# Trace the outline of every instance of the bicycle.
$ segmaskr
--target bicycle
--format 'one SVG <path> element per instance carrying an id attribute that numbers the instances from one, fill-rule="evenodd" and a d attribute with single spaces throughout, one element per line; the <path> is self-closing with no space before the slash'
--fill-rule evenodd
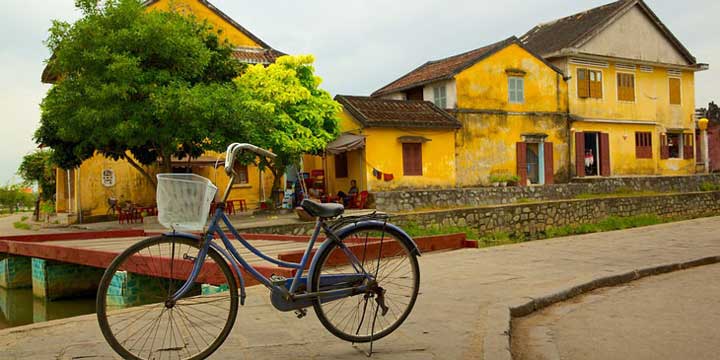
<path id="1" fill-rule="evenodd" d="M 276 157 L 273 153 L 252 145 L 234 143 L 227 148 L 225 169 L 230 180 L 209 224 L 205 228 L 210 206 L 217 189 L 209 180 L 194 174 L 159 174 L 157 195 L 160 223 L 173 230 L 163 235 L 142 240 L 121 253 L 108 267 L 99 285 L 97 300 L 97 317 L 103 335 L 115 352 L 127 359 L 203 359 L 215 352 L 227 338 L 235 322 L 239 304 L 244 305 L 246 297 L 244 272 L 269 289 L 272 306 L 283 312 L 295 311 L 301 319 L 311 306 L 324 327 L 338 338 L 354 343 L 369 343 L 371 356 L 373 342 L 388 336 L 406 320 L 413 308 L 418 295 L 420 276 L 418 261 L 420 251 L 411 237 L 398 227 L 388 222 L 388 216 L 376 213 L 360 216 L 343 217 L 344 207 L 339 204 L 321 204 L 304 199 L 300 206 L 316 219 L 315 227 L 299 264 L 271 258 L 245 240 L 233 226 L 223 209 L 237 175 L 232 166 L 239 153 L 246 151 L 269 158 Z M 250 252 L 263 260 L 293 271 L 295 276 L 287 278 L 273 274 L 267 277 L 245 260 L 223 230 L 222 225 Z M 317 250 L 313 251 L 322 231 L 326 238 Z M 207 229 L 199 236 L 182 232 Z"/>

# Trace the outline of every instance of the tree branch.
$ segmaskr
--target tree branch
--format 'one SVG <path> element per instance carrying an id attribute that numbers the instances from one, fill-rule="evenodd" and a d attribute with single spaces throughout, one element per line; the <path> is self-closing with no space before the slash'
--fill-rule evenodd
<path id="1" fill-rule="evenodd" d="M 157 183 L 155 179 L 147 172 L 145 168 L 144 168 L 132 158 L 126 154 L 123 154 L 123 158 L 133 167 L 137 170 L 152 184 L 156 187 Z"/>

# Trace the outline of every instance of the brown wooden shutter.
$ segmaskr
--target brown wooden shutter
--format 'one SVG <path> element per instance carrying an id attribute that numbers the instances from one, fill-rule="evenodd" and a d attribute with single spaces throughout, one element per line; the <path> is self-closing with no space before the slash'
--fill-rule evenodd
<path id="1" fill-rule="evenodd" d="M 670 104 L 679 105 L 681 104 L 681 80 L 678 78 L 670 78 L 669 81 L 669 85 L 670 91 L 669 96 L 670 100 Z"/>
<path id="2" fill-rule="evenodd" d="M 586 176 L 585 172 L 584 157 L 585 151 L 584 134 L 583 132 L 579 132 L 575 134 L 575 141 L 576 163 L 576 177 L 582 177 Z"/>
<path id="3" fill-rule="evenodd" d="M 592 72 L 595 79 L 595 81 L 592 80 L 592 76 L 590 79 L 590 97 L 600 99 L 603 97 L 603 92 L 602 85 L 603 77 L 602 72 L 598 71 L 589 71 Z"/>
<path id="4" fill-rule="evenodd" d="M 693 135 L 691 134 L 683 134 L 684 137 L 683 142 L 683 156 L 686 160 L 695 158 L 694 157 Z"/>
<path id="5" fill-rule="evenodd" d="M 589 75 L 587 69 L 578 69 L 577 85 L 578 87 L 578 97 L 583 98 L 588 98 L 590 95 L 589 84 Z"/>
<path id="6" fill-rule="evenodd" d="M 519 142 L 516 144 L 517 160 L 517 175 L 520 179 L 519 186 L 526 186 L 528 177 L 527 174 L 527 144 L 523 142 Z"/>
<path id="7" fill-rule="evenodd" d="M 600 163 L 601 167 L 600 172 L 601 176 L 610 176 L 611 174 L 610 154 L 609 149 L 609 135 L 606 133 L 600 133 Z"/>
<path id="8" fill-rule="evenodd" d="M 553 144 L 545 142 L 544 145 L 544 164 L 545 184 L 548 185 L 554 184 L 554 166 L 553 159 L 554 161 L 553 148 Z"/>
<path id="9" fill-rule="evenodd" d="M 405 176 L 422 176 L 422 143 L 403 143 L 403 170 Z"/>
<path id="10" fill-rule="evenodd" d="M 666 144 L 668 143 L 667 139 L 667 135 L 663 134 L 661 135 L 660 136 L 660 158 L 663 159 L 669 159 L 669 146 Z"/>
<path id="11" fill-rule="evenodd" d="M 623 101 L 635 101 L 634 76 L 633 74 L 621 73 L 617 73 L 618 96 L 618 100 Z"/>

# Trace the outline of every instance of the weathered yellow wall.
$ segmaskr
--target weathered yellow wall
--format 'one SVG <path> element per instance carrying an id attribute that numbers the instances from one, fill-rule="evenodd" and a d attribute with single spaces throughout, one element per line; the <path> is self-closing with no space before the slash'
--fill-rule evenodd
<path id="1" fill-rule="evenodd" d="M 694 128 L 695 97 L 694 92 L 694 72 L 684 71 L 681 78 L 682 90 L 682 105 L 671 105 L 669 99 L 669 77 L 666 69 L 655 67 L 652 73 L 646 73 L 638 70 L 634 72 L 636 81 L 635 102 L 626 102 L 617 100 L 617 73 L 629 71 L 615 69 L 615 63 L 610 63 L 609 68 L 599 68 L 584 66 L 568 63 L 569 74 L 573 77 L 569 82 L 569 100 L 571 113 L 586 118 L 624 120 L 637 120 L 658 122 L 662 127 L 690 129 Z M 586 68 L 603 72 L 603 99 L 582 99 L 577 96 L 577 68 Z"/>
<path id="2" fill-rule="evenodd" d="M 149 6 L 148 9 L 153 10 L 167 11 L 170 7 L 179 11 L 192 14 L 201 20 L 207 20 L 214 28 L 222 31 L 221 35 L 231 43 L 236 46 L 255 47 L 261 47 L 261 46 L 216 14 L 211 10 L 196 0 L 160 0 Z"/>
<path id="3" fill-rule="evenodd" d="M 515 115 L 499 114 L 459 113 L 458 117 L 463 124 L 463 128 L 458 131 L 456 142 L 457 150 L 457 167 L 458 171 L 457 185 L 463 187 L 483 185 L 489 185 L 489 176 L 497 174 L 517 175 L 517 161 L 516 144 L 523 141 L 522 134 L 544 134 L 548 136 L 545 141 L 553 144 L 553 164 L 555 183 L 568 180 L 568 135 L 567 118 L 563 115 Z"/>
<path id="4" fill-rule="evenodd" d="M 77 201 L 75 194 L 80 193 L 80 204 L 84 214 L 92 216 L 106 214 L 108 209 L 107 200 L 111 197 L 117 198 L 120 204 L 129 201 L 136 204 L 149 205 L 155 204 L 155 188 L 141 173 L 125 161 L 115 161 L 99 154 L 85 161 L 79 168 L 71 172 L 71 192 L 68 203 L 65 196 L 67 189 L 67 179 L 65 170 L 57 169 L 58 180 L 57 185 L 58 195 L 57 212 L 66 212 L 70 209 L 76 209 Z M 111 187 L 105 187 L 102 183 L 102 170 L 114 170 L 116 183 Z M 148 168 L 153 177 L 156 172 L 153 168 Z"/>
<path id="5" fill-rule="evenodd" d="M 567 85 L 562 75 L 517 45 L 513 44 L 503 49 L 456 75 L 457 91 L 457 104 L 459 109 L 486 109 L 501 110 L 513 112 L 567 112 Z M 525 89 L 525 102 L 521 104 L 508 103 L 508 75 L 506 71 L 511 69 L 521 70 L 526 73 L 524 77 Z"/>
<path id="6" fill-rule="evenodd" d="M 260 207 L 259 203 L 263 199 L 270 199 L 273 179 L 272 173 L 266 170 L 262 176 L 264 184 L 264 198 L 260 185 L 261 175 L 259 170 L 256 166 L 248 165 L 248 174 L 249 180 L 247 184 L 240 184 L 236 181 L 227 200 L 245 200 L 249 210 L 253 210 Z M 199 167 L 193 168 L 193 173 L 210 179 L 218 188 L 217 201 L 224 194 L 230 178 L 226 175 L 224 167 L 219 167 L 216 169 L 212 166 L 206 167 Z M 209 151 L 208 155 L 215 154 Z"/>
<path id="7" fill-rule="evenodd" d="M 669 77 L 666 68 L 655 67 L 652 73 L 637 71 L 628 71 L 616 68 L 614 63 L 610 63 L 608 68 L 592 67 L 574 64 L 568 62 L 566 66 L 573 79 L 569 81 L 569 96 L 570 112 L 583 118 L 607 120 L 628 120 L 649 122 L 647 125 L 640 125 L 616 123 L 593 123 L 578 121 L 572 125 L 578 131 L 596 131 L 608 133 L 610 138 L 611 172 L 613 176 L 624 175 L 667 175 L 690 174 L 695 172 L 695 160 L 674 159 L 660 160 L 659 154 L 660 144 L 660 134 L 670 129 L 678 130 L 683 129 L 685 133 L 693 133 L 695 128 L 694 115 L 695 96 L 694 91 L 694 72 L 683 71 L 681 78 L 681 105 L 671 105 L 669 99 Z M 577 96 L 577 83 L 576 76 L 578 68 L 586 68 L 603 72 L 603 97 L 599 99 L 582 99 Z M 634 73 L 636 85 L 634 102 L 618 101 L 617 96 L 617 72 Z M 653 159 L 635 159 L 635 131 L 653 131 Z"/>

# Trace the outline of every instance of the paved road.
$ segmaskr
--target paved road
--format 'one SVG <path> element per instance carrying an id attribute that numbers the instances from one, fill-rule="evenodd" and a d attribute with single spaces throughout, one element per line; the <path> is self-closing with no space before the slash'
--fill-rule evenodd
<path id="1" fill-rule="evenodd" d="M 720 265 L 712 265 L 640 280 L 625 286 L 596 291 L 569 302 L 558 304 L 528 317 L 515 320 L 513 324 L 513 350 L 516 360 L 592 359 L 720 359 L 720 333 L 717 329 L 720 322 Z"/>
<path id="2" fill-rule="evenodd" d="M 531 297 L 541 296 L 609 274 L 628 271 L 653 265 L 692 260 L 712 255 L 720 255 L 720 217 L 617 232 L 579 236 L 486 249 L 470 249 L 426 255 L 421 258 L 421 294 L 414 312 L 403 327 L 394 334 L 376 345 L 376 359 L 482 359 L 486 325 L 495 317 L 489 310 L 498 304 L 509 304 Z M 241 308 L 237 325 L 228 341 L 213 358 L 218 359 L 271 359 L 279 356 L 308 359 L 364 359 L 363 355 L 349 345 L 329 335 L 312 315 L 302 320 L 295 319 L 293 315 L 273 312 L 264 289 L 254 288 L 249 293 L 248 306 Z M 0 358 L 66 359 L 79 358 L 112 358 L 112 352 L 102 339 L 93 316 L 78 318 L 0 331 Z"/>

